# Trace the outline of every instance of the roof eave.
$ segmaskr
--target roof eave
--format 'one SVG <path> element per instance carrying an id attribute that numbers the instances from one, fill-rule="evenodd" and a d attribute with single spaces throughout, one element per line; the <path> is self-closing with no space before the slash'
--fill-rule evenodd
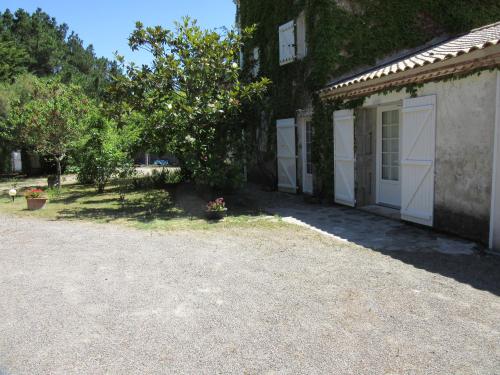
<path id="1" fill-rule="evenodd" d="M 408 70 L 391 74 L 378 78 L 371 79 L 363 82 L 354 83 L 350 85 L 337 88 L 327 88 L 319 91 L 320 98 L 324 100 L 347 99 L 353 99 L 371 95 L 379 92 L 403 87 L 408 85 L 424 83 L 456 74 L 464 74 L 478 69 L 500 67 L 500 45 L 494 45 L 431 64 Z"/>

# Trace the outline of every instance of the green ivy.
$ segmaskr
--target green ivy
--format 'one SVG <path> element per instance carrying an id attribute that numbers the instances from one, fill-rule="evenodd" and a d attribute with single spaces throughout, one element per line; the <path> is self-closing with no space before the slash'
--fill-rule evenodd
<path id="1" fill-rule="evenodd" d="M 268 124 L 273 124 L 277 118 L 295 117 L 296 109 L 304 109 L 311 97 L 314 113 L 312 120 L 314 130 L 313 143 L 313 159 L 316 177 L 315 188 L 317 193 L 326 197 L 332 192 L 333 175 L 333 162 L 331 114 L 340 103 L 322 103 L 314 93 L 333 79 L 355 70 L 369 67 L 375 64 L 377 60 L 397 51 L 416 47 L 430 41 L 436 36 L 456 34 L 500 20 L 500 3 L 496 0 L 419 0 L 240 0 L 240 14 L 242 26 L 257 25 L 257 30 L 254 39 L 244 50 L 246 62 L 254 46 L 260 47 L 260 74 L 269 78 L 273 82 L 266 105 L 247 112 L 249 128 L 260 125 L 256 114 L 265 111 Z M 295 18 L 304 10 L 306 14 L 308 55 L 305 59 L 279 67 L 278 26 Z M 275 126 L 269 126 L 268 159 L 275 158 Z M 413 94 L 417 87 L 408 87 L 407 91 Z"/>

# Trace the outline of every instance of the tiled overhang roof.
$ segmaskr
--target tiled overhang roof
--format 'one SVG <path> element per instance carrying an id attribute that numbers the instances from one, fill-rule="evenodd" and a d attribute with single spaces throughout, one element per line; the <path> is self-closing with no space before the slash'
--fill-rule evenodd
<path id="1" fill-rule="evenodd" d="M 500 22 L 499 22 L 473 30 L 469 33 L 434 46 L 402 59 L 368 71 L 356 76 L 334 83 L 319 91 L 320 96 L 324 98 L 346 98 L 367 95 L 380 90 L 405 84 L 418 82 L 420 80 L 413 74 L 413 79 L 409 81 L 404 79 L 400 79 L 396 82 L 389 83 L 389 76 L 398 73 L 404 72 L 413 73 L 412 70 L 417 69 L 415 72 L 422 70 L 418 68 L 442 62 L 450 62 L 462 55 L 471 54 L 471 59 L 474 52 L 492 46 L 500 45 Z M 441 76 L 473 69 L 480 67 L 495 65 L 499 62 L 498 58 L 490 59 L 486 65 L 486 60 L 480 64 L 466 64 L 460 68 L 448 69 L 444 72 L 435 72 L 432 76 Z M 383 77 L 388 77 L 387 82 L 381 87 L 377 88 L 378 83 Z M 370 89 L 363 83 L 373 81 Z M 365 86 L 365 89 L 361 90 L 359 86 Z"/>

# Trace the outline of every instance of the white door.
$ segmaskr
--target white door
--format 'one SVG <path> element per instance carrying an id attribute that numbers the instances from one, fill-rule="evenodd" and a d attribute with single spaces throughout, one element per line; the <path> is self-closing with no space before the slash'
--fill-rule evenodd
<path id="1" fill-rule="evenodd" d="M 295 119 L 293 118 L 287 119 L 277 120 L 277 152 L 278 174 L 278 189 L 281 191 L 296 193 L 296 158 L 295 135 Z"/>
<path id="2" fill-rule="evenodd" d="M 21 172 L 22 170 L 22 161 L 21 152 L 19 151 L 13 151 L 11 155 L 12 163 L 12 171 L 15 172 Z"/>
<path id="3" fill-rule="evenodd" d="M 333 120 L 334 124 L 334 176 L 335 202 L 353 207 L 355 206 L 354 181 L 354 116 L 352 110 L 342 110 L 334 112 Z"/>
<path id="4" fill-rule="evenodd" d="M 436 106 L 436 97 L 432 95 L 422 97 L 405 99 L 403 103 L 402 118 L 401 167 L 401 177 L 402 191 L 401 214 L 402 219 L 429 226 L 433 226 L 434 190 L 435 146 Z"/>
<path id="5" fill-rule="evenodd" d="M 312 124 L 310 120 L 304 120 L 302 123 L 302 141 L 303 145 L 302 150 L 302 177 L 303 184 L 302 189 L 304 193 L 311 194 L 313 193 L 313 183 L 312 160 Z"/>
<path id="6" fill-rule="evenodd" d="M 400 112 L 398 107 L 393 106 L 389 107 L 378 107 L 377 120 L 377 169 L 376 173 L 377 179 L 377 203 L 383 205 L 400 208 L 401 204 L 400 160 Z"/>

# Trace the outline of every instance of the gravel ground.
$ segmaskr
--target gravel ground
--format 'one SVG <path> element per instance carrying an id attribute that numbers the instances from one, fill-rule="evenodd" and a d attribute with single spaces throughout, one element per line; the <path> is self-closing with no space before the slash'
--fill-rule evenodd
<path id="1" fill-rule="evenodd" d="M 158 374 L 162 373 L 212 374 L 216 373 L 263 374 L 500 374 L 500 260 L 494 256 L 376 251 L 328 238 L 302 228 L 292 226 L 273 230 L 263 229 L 156 233 L 109 225 L 46 221 L 7 217 L 0 215 L 0 374 Z"/>

